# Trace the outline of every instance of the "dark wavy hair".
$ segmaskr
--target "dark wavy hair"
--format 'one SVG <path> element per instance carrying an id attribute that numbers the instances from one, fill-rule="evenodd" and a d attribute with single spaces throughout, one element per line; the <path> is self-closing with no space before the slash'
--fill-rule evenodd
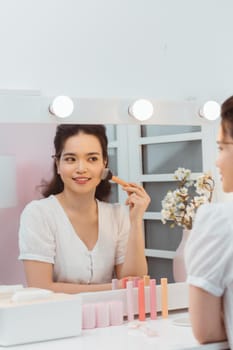
<path id="1" fill-rule="evenodd" d="M 229 135 L 232 139 L 233 137 L 233 95 L 223 102 L 223 103 L 221 107 L 221 119 L 222 117 L 221 123 L 224 135 Z"/>
<path id="2" fill-rule="evenodd" d="M 41 185 L 42 189 L 41 193 L 45 198 L 53 194 L 54 195 L 62 192 L 64 188 L 64 184 L 60 176 L 57 172 L 56 159 L 60 159 L 60 157 L 67 139 L 82 132 L 89 135 L 93 135 L 98 138 L 102 149 L 102 154 L 107 166 L 108 162 L 108 155 L 107 151 L 108 141 L 106 134 L 106 129 L 104 125 L 96 125 L 74 124 L 61 124 L 57 126 L 54 141 L 55 154 L 53 168 L 53 175 L 52 179 L 48 182 L 43 180 Z M 110 194 L 111 190 L 111 183 L 107 180 L 102 180 L 96 188 L 95 197 L 100 200 L 106 201 Z"/>

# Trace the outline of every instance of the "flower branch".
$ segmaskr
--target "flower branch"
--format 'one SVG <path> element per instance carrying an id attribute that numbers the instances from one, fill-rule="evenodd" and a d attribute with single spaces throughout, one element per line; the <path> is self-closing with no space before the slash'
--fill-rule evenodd
<path id="1" fill-rule="evenodd" d="M 162 208 L 161 213 L 162 217 L 162 221 L 164 224 L 168 221 L 173 221 L 170 226 L 173 227 L 176 225 L 187 229 L 191 229 L 193 225 L 193 221 L 196 211 L 199 206 L 212 200 L 212 197 L 215 183 L 212 177 L 209 173 L 205 173 L 200 176 L 195 180 L 191 180 L 191 170 L 183 168 L 178 168 L 174 173 L 174 177 L 178 184 L 178 188 L 173 191 L 168 191 L 168 192 L 162 201 Z M 196 195 L 191 195 L 190 190 L 194 188 Z"/>

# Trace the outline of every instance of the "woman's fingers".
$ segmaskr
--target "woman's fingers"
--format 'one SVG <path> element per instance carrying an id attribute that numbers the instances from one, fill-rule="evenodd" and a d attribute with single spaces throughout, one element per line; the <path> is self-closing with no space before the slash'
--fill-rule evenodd
<path id="1" fill-rule="evenodd" d="M 129 195 L 133 193 L 135 193 L 139 195 L 140 196 L 147 195 L 147 194 L 143 187 L 133 183 L 131 183 L 127 186 L 122 187 L 122 189 L 126 191 L 128 194 Z"/>
<path id="2" fill-rule="evenodd" d="M 150 202 L 150 198 L 146 191 L 145 191 L 143 187 L 135 184 L 128 184 L 130 185 L 123 188 L 123 189 L 127 191 L 128 195 L 128 197 L 126 201 L 126 205 L 129 205 L 130 207 L 139 206 L 141 206 L 145 211 L 148 206 Z"/>

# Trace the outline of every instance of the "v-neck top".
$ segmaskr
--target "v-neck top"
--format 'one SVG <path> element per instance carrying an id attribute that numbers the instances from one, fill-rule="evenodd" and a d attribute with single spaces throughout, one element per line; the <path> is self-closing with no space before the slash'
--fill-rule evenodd
<path id="1" fill-rule="evenodd" d="M 115 265 L 123 263 L 127 245 L 130 226 L 128 207 L 116 203 L 114 204 L 102 202 L 97 200 L 98 210 L 98 239 L 93 249 L 89 251 L 85 244 L 79 237 L 76 232 L 63 208 L 55 196 L 52 195 L 47 198 L 32 201 L 26 206 L 21 215 L 19 233 L 19 238 L 20 260 L 32 260 L 50 263 L 54 265 L 53 274 L 53 278 L 55 282 L 63 282 L 87 284 L 93 283 L 106 283 L 111 281 Z"/>

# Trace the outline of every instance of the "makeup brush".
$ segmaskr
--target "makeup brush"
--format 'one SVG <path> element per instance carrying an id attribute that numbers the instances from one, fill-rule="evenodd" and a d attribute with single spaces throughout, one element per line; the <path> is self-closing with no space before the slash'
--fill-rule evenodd
<path id="1" fill-rule="evenodd" d="M 123 186 L 128 186 L 129 184 L 123 180 L 121 179 L 116 176 L 114 176 L 109 168 L 105 168 L 103 171 L 101 178 L 103 180 L 111 180 L 116 183 Z"/>

